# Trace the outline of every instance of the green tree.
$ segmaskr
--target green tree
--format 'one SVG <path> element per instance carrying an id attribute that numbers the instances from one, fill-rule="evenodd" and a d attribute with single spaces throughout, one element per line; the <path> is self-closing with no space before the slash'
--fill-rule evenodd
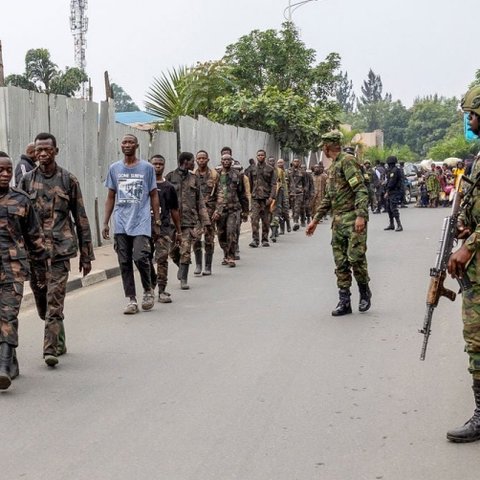
<path id="1" fill-rule="evenodd" d="M 173 129 L 174 122 L 179 116 L 186 115 L 187 111 L 182 90 L 183 81 L 187 73 L 187 67 L 181 66 L 176 69 L 163 73 L 159 78 L 154 78 L 153 83 L 146 95 L 146 100 L 145 105 L 148 112 L 158 116 L 166 129 Z"/>
<path id="2" fill-rule="evenodd" d="M 126 112 L 139 111 L 140 109 L 133 100 L 126 92 L 121 86 L 113 82 L 112 81 L 111 86 L 113 92 L 114 102 L 116 112 Z"/>
<path id="3" fill-rule="evenodd" d="M 315 60 L 315 51 L 306 47 L 304 43 L 300 40 L 298 32 L 293 23 L 285 22 L 279 32 L 272 29 L 264 31 L 254 30 L 250 34 L 243 36 L 235 43 L 228 46 L 224 58 L 225 63 L 232 67 L 232 74 L 236 81 L 240 90 L 244 90 L 253 94 L 259 94 L 268 86 L 276 86 L 282 91 L 289 89 L 296 93 L 310 94 L 313 83 L 312 75 L 313 75 L 312 67 Z"/>
<path id="4" fill-rule="evenodd" d="M 338 104 L 334 103 L 327 108 L 312 104 L 304 96 L 296 94 L 291 90 L 281 91 L 278 87 L 268 86 L 257 96 L 248 95 L 242 92 L 236 95 L 225 96 L 217 99 L 217 112 L 212 118 L 217 121 L 265 131 L 273 135 L 279 142 L 282 149 L 287 149 L 299 154 L 305 154 L 309 151 L 317 148 L 320 141 L 321 134 L 338 124 L 337 117 L 339 112 Z"/>
<path id="5" fill-rule="evenodd" d="M 452 125 L 457 122 L 460 114 L 458 111 L 458 100 L 454 98 L 439 97 L 438 95 L 434 95 L 416 99 L 410 111 L 410 116 L 407 127 L 405 131 L 405 143 L 415 152 L 424 157 L 430 149 L 437 142 L 444 139 L 449 131 Z"/>
<path id="6" fill-rule="evenodd" d="M 8 75 L 4 82 L 8 85 L 12 85 L 31 90 L 51 94 L 60 94 L 68 96 L 73 96 L 80 88 L 82 84 L 88 80 L 86 73 L 75 67 L 70 68 L 66 67 L 65 72 L 59 70 L 56 64 L 51 60 L 49 50 L 40 48 L 28 50 L 25 57 L 25 73 Z"/>
<path id="7" fill-rule="evenodd" d="M 465 139 L 463 134 L 458 134 L 450 138 L 446 138 L 436 143 L 429 149 L 427 157 L 437 161 L 442 161 L 450 157 L 454 157 L 464 159 L 470 154 L 477 154 L 480 145 L 479 141 L 469 142 Z"/>
<path id="8" fill-rule="evenodd" d="M 340 106 L 345 113 L 351 113 L 354 111 L 356 99 L 356 96 L 353 90 L 353 84 L 352 80 L 349 80 L 347 71 L 344 73 L 340 73 L 337 83 L 335 94 L 335 96 Z"/>

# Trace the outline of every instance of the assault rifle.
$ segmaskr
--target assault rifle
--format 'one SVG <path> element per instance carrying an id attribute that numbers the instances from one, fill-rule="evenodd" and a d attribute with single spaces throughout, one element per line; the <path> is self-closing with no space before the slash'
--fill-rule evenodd
<path id="1" fill-rule="evenodd" d="M 434 268 L 430 268 L 430 281 L 427 293 L 426 304 L 426 311 L 424 319 L 423 328 L 418 332 L 424 335 L 420 358 L 422 361 L 425 359 L 428 342 L 431 331 L 431 324 L 434 310 L 437 306 L 440 298 L 445 297 L 452 301 L 456 299 L 456 293 L 449 289 L 445 288 L 444 281 L 446 277 L 448 261 L 451 255 L 454 246 L 456 245 L 457 225 L 460 213 L 470 204 L 474 190 L 480 185 L 480 175 L 479 173 L 473 182 L 468 177 L 462 176 L 463 186 L 465 187 L 468 183 L 468 189 L 464 192 L 456 192 L 452 206 L 451 214 L 444 219 Z M 457 279 L 461 293 L 472 285 L 465 272 L 462 278 Z"/>

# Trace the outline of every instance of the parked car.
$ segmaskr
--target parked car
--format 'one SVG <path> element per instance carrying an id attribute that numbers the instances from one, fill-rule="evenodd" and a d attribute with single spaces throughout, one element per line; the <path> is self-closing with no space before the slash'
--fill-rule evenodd
<path id="1" fill-rule="evenodd" d="M 405 203 L 411 203 L 412 199 L 418 200 L 417 199 L 419 195 L 418 176 L 418 168 L 416 164 L 409 162 L 404 163 L 405 185 Z"/>

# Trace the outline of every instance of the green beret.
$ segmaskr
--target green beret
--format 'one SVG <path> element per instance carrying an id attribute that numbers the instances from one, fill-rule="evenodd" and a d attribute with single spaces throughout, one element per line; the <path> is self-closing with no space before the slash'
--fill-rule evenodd
<path id="1" fill-rule="evenodd" d="M 339 145 L 341 144 L 343 140 L 343 136 L 341 132 L 339 131 L 332 131 L 326 133 L 322 135 L 321 140 L 322 145 L 330 143 L 331 144 L 335 144 Z"/>

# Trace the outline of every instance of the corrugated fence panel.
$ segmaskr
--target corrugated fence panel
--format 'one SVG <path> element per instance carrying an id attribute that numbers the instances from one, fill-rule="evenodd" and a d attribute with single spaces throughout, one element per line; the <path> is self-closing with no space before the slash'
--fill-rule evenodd
<path id="1" fill-rule="evenodd" d="M 160 154 L 164 156 L 166 160 L 165 167 L 165 172 L 167 173 L 177 167 L 177 135 L 173 132 L 158 131 L 154 133 L 151 145 L 150 144 L 149 158 L 156 154 Z"/>

